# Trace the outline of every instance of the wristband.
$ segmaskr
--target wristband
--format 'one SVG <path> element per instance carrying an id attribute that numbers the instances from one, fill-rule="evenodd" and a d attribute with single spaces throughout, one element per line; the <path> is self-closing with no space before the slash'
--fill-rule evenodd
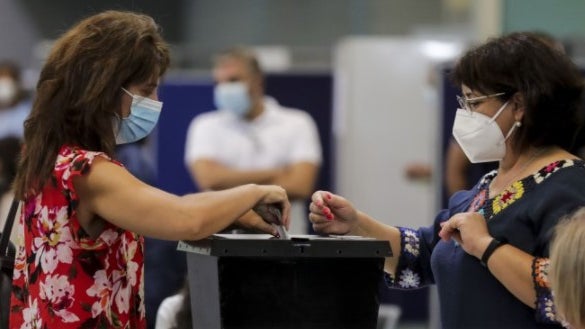
<path id="1" fill-rule="evenodd" d="M 483 266 L 487 267 L 487 264 L 488 260 L 495 250 L 500 247 L 506 243 L 505 241 L 503 242 L 493 238 L 485 250 L 482 256 L 480 261 Z"/>

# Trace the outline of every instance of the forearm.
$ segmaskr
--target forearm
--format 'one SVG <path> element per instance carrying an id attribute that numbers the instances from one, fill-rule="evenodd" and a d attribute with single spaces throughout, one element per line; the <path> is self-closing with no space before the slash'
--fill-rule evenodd
<path id="1" fill-rule="evenodd" d="M 273 179 L 278 175 L 279 171 L 274 169 L 258 170 L 238 170 L 219 165 L 192 165 L 190 169 L 192 175 L 196 180 L 198 185 L 201 190 L 222 190 L 245 184 L 270 184 Z"/>
<path id="2" fill-rule="evenodd" d="M 495 250 L 489 259 L 487 265 L 491 273 L 517 298 L 522 302 L 531 308 L 535 308 L 536 296 L 532 274 L 532 262 L 534 257 L 510 245 L 505 245 Z"/>
<path id="3" fill-rule="evenodd" d="M 124 170 L 113 165 L 96 163 L 87 177 L 78 177 L 76 187 L 81 200 L 78 211 L 80 220 L 85 229 L 94 223 L 88 219 L 98 216 L 121 228 L 149 237 L 168 240 L 195 240 L 204 238 L 225 228 L 243 214 L 265 198 L 270 191 L 267 187 L 252 184 L 240 186 L 229 190 L 192 194 L 180 197 L 147 185 L 134 178 Z"/>
<path id="4" fill-rule="evenodd" d="M 190 230 L 190 234 L 189 239 L 195 240 L 204 238 L 227 227 L 247 212 L 260 201 L 263 195 L 256 185 L 252 184 L 248 184 L 220 191 L 204 192 L 195 194 L 191 194 L 181 197 L 181 202 L 185 211 L 186 220 L 192 222 L 194 230 Z"/>
<path id="5" fill-rule="evenodd" d="M 319 168 L 316 164 L 307 162 L 301 162 L 291 166 L 286 170 L 282 170 L 280 174 L 276 175 L 270 182 L 272 184 L 278 185 L 284 188 L 287 192 L 289 199 L 305 199 L 310 196 L 314 189 L 317 173 Z"/>
<path id="6" fill-rule="evenodd" d="M 385 271 L 393 275 L 395 274 L 396 268 L 401 252 L 401 235 L 399 230 L 395 227 L 389 226 L 375 220 L 366 214 L 358 211 L 358 223 L 349 234 L 375 238 L 376 239 L 389 241 L 393 256 L 385 259 Z"/>
<path id="7" fill-rule="evenodd" d="M 314 187 L 314 183 L 306 183 L 302 181 L 291 179 L 285 176 L 286 177 L 279 177 L 269 182 L 271 184 L 278 185 L 284 188 L 287 192 L 289 199 L 293 200 L 302 199 L 306 199 L 310 196 L 313 191 Z"/>
<path id="8" fill-rule="evenodd" d="M 257 184 L 269 184 L 271 180 L 278 172 L 278 170 L 266 169 L 268 170 L 251 170 L 247 171 L 229 170 L 222 175 L 218 175 L 215 179 L 216 180 L 213 184 L 213 189 L 223 189 L 250 183 Z"/>

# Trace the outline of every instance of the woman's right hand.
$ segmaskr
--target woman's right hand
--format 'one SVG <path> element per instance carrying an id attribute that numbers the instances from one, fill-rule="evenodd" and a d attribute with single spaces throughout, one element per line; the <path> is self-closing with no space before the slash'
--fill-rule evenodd
<path id="1" fill-rule="evenodd" d="M 290 208 L 291 206 L 287 196 L 286 190 L 280 186 L 276 185 L 257 185 L 262 191 L 263 195 L 258 204 L 274 205 L 275 204 L 281 209 L 282 213 L 282 219 L 283 225 L 287 228 L 289 227 L 290 217 Z"/>
<path id="2" fill-rule="evenodd" d="M 313 193 L 312 197 L 312 201 L 309 208 L 310 211 L 309 218 L 313 225 L 313 229 L 318 232 L 328 234 L 346 234 L 351 232 L 357 225 L 358 214 L 356 210 L 349 201 L 342 197 L 326 191 L 318 191 Z"/>

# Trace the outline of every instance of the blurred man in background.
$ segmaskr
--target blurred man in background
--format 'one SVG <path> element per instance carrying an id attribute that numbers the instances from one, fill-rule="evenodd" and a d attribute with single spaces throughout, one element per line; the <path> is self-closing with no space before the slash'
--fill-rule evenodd
<path id="1" fill-rule="evenodd" d="M 187 136 L 185 155 L 185 161 L 192 176 L 201 190 L 219 190 L 249 183 L 280 185 L 286 190 L 290 199 L 295 200 L 291 214 L 291 233 L 300 234 L 307 233 L 307 212 L 303 202 L 312 194 L 322 159 L 321 145 L 316 125 L 311 116 L 305 111 L 283 107 L 274 99 L 264 94 L 263 75 L 257 59 L 251 51 L 241 48 L 234 48 L 219 54 L 214 63 L 213 76 L 216 82 L 214 93 L 214 101 L 218 110 L 198 115 L 190 125 Z"/>

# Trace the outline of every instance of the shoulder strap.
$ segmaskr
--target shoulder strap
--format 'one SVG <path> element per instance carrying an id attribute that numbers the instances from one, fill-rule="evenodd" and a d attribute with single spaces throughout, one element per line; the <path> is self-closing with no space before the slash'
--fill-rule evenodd
<path id="1" fill-rule="evenodd" d="M 16 214 L 18 208 L 19 202 L 15 197 L 13 200 L 8 214 L 6 220 L 2 233 L 0 236 L 0 257 L 6 255 L 10 237 L 12 230 L 13 225 Z"/>

